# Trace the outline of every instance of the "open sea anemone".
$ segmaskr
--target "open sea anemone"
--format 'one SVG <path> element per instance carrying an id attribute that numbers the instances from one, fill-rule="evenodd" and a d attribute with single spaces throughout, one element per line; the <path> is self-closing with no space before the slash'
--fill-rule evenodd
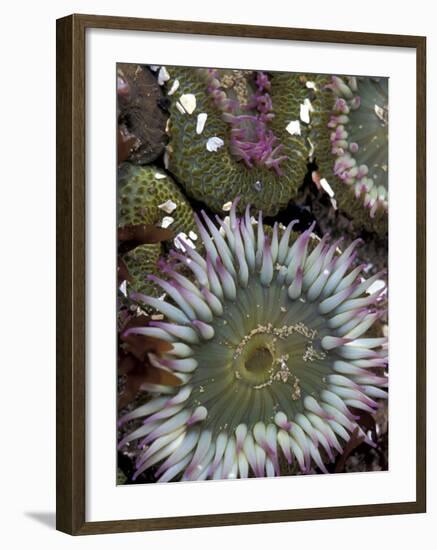
<path id="1" fill-rule="evenodd" d="M 217 213 L 230 198 L 239 194 L 242 208 L 250 203 L 266 215 L 274 215 L 294 197 L 298 188 L 302 185 L 307 168 L 309 146 L 300 129 L 300 112 L 309 92 L 302 84 L 297 74 L 277 73 L 268 74 L 258 71 L 204 69 L 181 67 L 167 67 L 170 78 L 167 83 L 168 96 L 171 100 L 169 126 L 169 144 L 167 148 L 168 167 L 190 196 L 202 202 Z"/>
<path id="2" fill-rule="evenodd" d="M 130 329 L 131 333 L 155 337 L 172 343 L 172 350 L 158 357 L 150 354 L 151 363 L 178 374 L 183 383 L 179 389 L 158 387 L 149 401 L 121 417 L 118 424 L 126 430 L 118 448 L 134 451 L 137 457 L 134 478 L 154 466 L 157 481 L 258 477 L 280 475 L 280 460 L 295 464 L 302 473 L 327 472 L 326 464 L 340 453 L 353 432 L 361 434 L 369 444 L 373 444 L 359 426 L 359 410 L 373 414 L 378 407 L 377 399 L 386 397 L 387 340 L 367 333 L 383 312 L 385 289 L 367 293 L 378 275 L 365 280 L 361 275 L 362 265 L 354 266 L 358 240 L 340 253 L 337 242 L 329 243 L 329 237 L 314 240 L 313 225 L 298 236 L 292 234 L 293 221 L 284 229 L 275 224 L 269 238 L 260 213 L 256 224 L 248 206 L 244 215 L 238 218 L 234 201 L 228 218 L 215 223 L 203 212 L 203 221 L 196 219 L 205 252 L 204 257 L 192 248 L 172 253 L 173 262 L 160 264 L 167 279 L 150 276 L 166 294 L 166 300 L 139 294 L 131 296 L 136 302 L 160 312 L 166 319 L 148 323 L 147 327 Z M 138 427 L 126 432 L 127 421 L 144 420 Z M 192 279 L 181 274 L 179 267 L 192 271 Z"/>
<path id="3" fill-rule="evenodd" d="M 319 77 L 320 86 L 314 102 L 313 129 L 312 139 L 315 145 L 315 151 L 320 177 L 325 178 L 334 187 L 339 206 L 347 212 L 367 229 L 383 233 L 387 231 L 388 189 L 388 78 L 344 77 L 333 76 L 329 78 Z M 342 184 L 335 186 L 336 181 Z"/>

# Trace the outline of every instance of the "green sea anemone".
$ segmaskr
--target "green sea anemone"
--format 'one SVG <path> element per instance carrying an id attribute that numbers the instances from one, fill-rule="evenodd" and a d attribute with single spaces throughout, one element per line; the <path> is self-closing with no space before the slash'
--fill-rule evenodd
<path id="1" fill-rule="evenodd" d="M 167 150 L 168 167 L 190 196 L 202 202 L 215 212 L 220 212 L 224 203 L 238 194 L 241 198 L 240 205 L 243 209 L 249 203 L 267 215 L 275 215 L 279 209 L 284 208 L 302 184 L 307 170 L 308 144 L 301 132 L 299 123 L 301 108 L 309 94 L 296 74 L 227 70 L 168 67 L 170 79 L 167 83 L 168 95 L 171 99 L 169 126 L 169 144 Z"/>
<path id="2" fill-rule="evenodd" d="M 325 178 L 335 191 L 335 196 L 339 207 L 349 213 L 356 223 L 371 231 L 375 231 L 381 234 L 387 232 L 388 188 L 388 79 L 367 77 L 333 77 L 319 77 L 315 80 L 319 86 L 315 93 L 311 138 L 314 143 L 316 161 L 320 177 Z"/>
<path id="3" fill-rule="evenodd" d="M 126 162 L 120 165 L 118 175 L 118 195 L 117 200 L 118 228 L 143 224 L 171 229 L 180 238 L 190 242 L 188 234 L 195 228 L 194 218 L 191 207 L 174 181 L 167 173 L 153 165 L 143 166 L 134 165 Z M 156 286 L 145 278 L 144 273 L 157 273 L 157 261 L 164 253 L 164 248 L 162 243 L 142 244 L 129 251 L 122 256 L 131 277 L 130 286 L 134 289 L 145 292 L 157 292 Z"/>
<path id="4" fill-rule="evenodd" d="M 127 225 L 148 224 L 170 227 L 177 233 L 183 230 L 187 231 L 195 226 L 191 207 L 171 177 L 164 171 L 154 165 L 142 166 L 135 165 L 128 163 L 124 163 L 119 167 L 118 180 L 118 226 L 123 227 Z M 162 224 L 167 216 L 173 216 L 168 225 Z"/>
<path id="5" fill-rule="evenodd" d="M 218 226 L 202 211 L 203 221 L 196 219 L 205 252 L 203 256 L 191 248 L 172 254 L 173 261 L 159 265 L 168 278 L 149 277 L 166 292 L 166 300 L 135 293 L 131 298 L 144 307 L 155 308 L 166 320 L 149 322 L 149 326 L 130 329 L 129 333 L 146 335 L 173 343 L 171 352 L 149 359 L 157 367 L 177 373 L 183 384 L 178 390 L 170 387 L 164 395 L 161 389 L 144 404 L 121 417 L 119 423 L 125 434 L 118 446 L 137 453 L 135 477 L 155 466 L 157 481 L 256 477 L 280 475 L 280 459 L 295 464 L 302 473 L 313 473 L 315 468 L 327 473 L 325 464 L 339 454 L 356 429 L 369 444 L 373 444 L 359 426 L 357 412 L 374 413 L 379 406 L 375 399 L 386 398 L 387 339 L 368 335 L 369 329 L 382 314 L 385 288 L 371 293 L 371 286 L 380 274 L 366 280 L 361 275 L 363 265 L 354 266 L 358 240 L 340 253 L 337 242 L 329 243 L 329 237 L 315 240 L 312 226 L 296 237 L 292 231 L 295 221 L 283 229 L 276 223 L 268 238 L 260 212 L 256 223 L 251 217 L 249 206 L 242 218 L 236 215 L 238 201 L 234 201 L 228 219 L 217 219 Z M 143 423 L 129 432 L 125 423 L 143 418 Z M 191 280 L 180 273 L 181 267 L 191 270 Z"/>

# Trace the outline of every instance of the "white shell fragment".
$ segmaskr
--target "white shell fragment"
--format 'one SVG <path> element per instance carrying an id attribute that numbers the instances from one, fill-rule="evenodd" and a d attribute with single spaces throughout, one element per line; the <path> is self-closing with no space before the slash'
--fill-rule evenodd
<path id="1" fill-rule="evenodd" d="M 128 281 L 124 280 L 119 287 L 120 292 L 125 296 L 127 297 L 127 282 Z"/>
<path id="2" fill-rule="evenodd" d="M 162 66 L 159 71 L 158 76 L 158 84 L 161 86 L 167 81 L 170 79 L 170 76 L 165 66 Z"/>
<path id="3" fill-rule="evenodd" d="M 177 204 L 170 199 L 167 200 L 167 201 L 159 205 L 158 206 L 158 207 L 168 214 L 170 214 L 176 209 L 177 205 Z"/>
<path id="4" fill-rule="evenodd" d="M 157 171 L 154 175 L 155 179 L 159 180 L 167 178 L 166 177 L 166 175 L 162 173 L 158 172 Z"/>
<path id="5" fill-rule="evenodd" d="M 194 231 L 190 230 L 188 235 L 190 239 L 195 240 L 197 240 L 198 236 L 197 235 Z"/>
<path id="6" fill-rule="evenodd" d="M 226 203 L 222 206 L 222 210 L 226 212 L 230 211 L 232 206 L 232 201 L 230 201 Z"/>
<path id="7" fill-rule="evenodd" d="M 286 131 L 291 135 L 301 135 L 301 129 L 299 120 L 293 120 L 295 121 L 291 121 L 286 127 Z"/>
<path id="8" fill-rule="evenodd" d="M 308 123 L 310 122 L 309 111 L 308 107 L 306 105 L 302 104 L 300 106 L 300 117 L 303 122 Z"/>
<path id="9" fill-rule="evenodd" d="M 335 194 L 332 188 L 326 179 L 327 178 L 321 178 L 320 180 L 320 184 L 323 189 L 331 198 L 334 197 L 334 193 Z"/>
<path id="10" fill-rule="evenodd" d="M 187 114 L 192 114 L 194 111 L 196 107 L 196 98 L 194 94 L 182 94 L 179 99 L 179 103 Z"/>
<path id="11" fill-rule="evenodd" d="M 312 112 L 314 111 L 314 107 L 313 107 L 311 102 L 309 98 L 305 98 L 304 101 L 304 105 L 308 107 L 309 111 Z"/>
<path id="12" fill-rule="evenodd" d="M 310 112 L 314 110 L 310 101 L 308 98 L 305 98 L 304 103 L 300 105 L 300 119 L 304 122 L 308 124 L 310 121 Z"/>
<path id="13" fill-rule="evenodd" d="M 315 82 L 311 81 L 307 81 L 306 83 L 306 87 L 309 89 L 313 89 L 316 90 L 316 86 Z"/>
<path id="14" fill-rule="evenodd" d="M 186 114 L 186 112 L 181 103 L 177 101 L 176 103 L 176 107 L 181 114 Z"/>
<path id="15" fill-rule="evenodd" d="M 308 143 L 310 147 L 309 156 L 309 157 L 312 161 L 315 150 L 314 144 L 312 142 L 308 137 L 307 139 Z"/>
<path id="16" fill-rule="evenodd" d="M 190 247 L 194 249 L 196 248 L 194 244 L 190 238 L 183 232 L 179 232 L 181 233 L 178 233 L 174 240 L 174 242 L 175 246 L 184 252 L 185 252 L 188 247 Z"/>
<path id="17" fill-rule="evenodd" d="M 203 132 L 207 118 L 207 113 L 199 113 L 197 117 L 196 133 L 199 135 Z"/>
<path id="18" fill-rule="evenodd" d="M 210 138 L 209 138 L 206 144 L 206 147 L 209 152 L 215 152 L 219 149 L 224 145 L 224 141 L 220 138 L 215 136 Z"/>
<path id="19" fill-rule="evenodd" d="M 170 216 L 166 216 L 162 219 L 161 226 L 162 228 L 166 228 L 170 226 L 174 221 L 174 218 Z"/>
<path id="20" fill-rule="evenodd" d="M 179 87 L 180 84 L 178 79 L 176 79 L 172 84 L 172 85 L 169 91 L 168 90 L 168 95 L 172 95 L 176 92 Z"/>
<path id="21" fill-rule="evenodd" d="M 149 65 L 149 68 L 154 72 L 159 71 L 157 70 L 161 67 L 158 65 Z"/>

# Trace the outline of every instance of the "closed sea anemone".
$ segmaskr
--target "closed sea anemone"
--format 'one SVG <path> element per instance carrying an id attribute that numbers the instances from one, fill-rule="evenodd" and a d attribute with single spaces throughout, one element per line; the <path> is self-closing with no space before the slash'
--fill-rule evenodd
<path id="1" fill-rule="evenodd" d="M 168 233 L 185 237 L 195 226 L 191 207 L 177 185 L 169 175 L 161 169 L 153 165 L 139 166 L 125 161 L 119 166 L 118 180 L 117 220 L 119 230 L 127 230 L 139 225 L 145 224 L 152 227 L 168 229 Z M 163 242 L 156 242 L 147 244 L 139 243 L 135 248 L 131 247 L 120 256 L 126 266 L 130 276 L 129 288 L 156 295 L 158 290 L 152 281 L 145 280 L 144 273 L 158 273 L 157 262 L 166 251 Z"/>
<path id="2" fill-rule="evenodd" d="M 236 216 L 237 199 L 225 221 L 217 217 L 218 226 L 202 211 L 203 220 L 196 216 L 199 235 L 203 242 L 204 256 L 192 248 L 171 253 L 174 261 L 160 264 L 166 279 L 150 276 L 165 292 L 165 300 L 137 293 L 130 297 L 144 307 L 156 309 L 164 318 L 130 330 L 134 334 L 140 334 L 170 342 L 174 348 L 158 356 L 148 354 L 152 364 L 177 374 L 182 383 L 180 387 L 159 388 L 146 403 L 127 413 L 118 420 L 125 431 L 118 448 L 127 448 L 137 456 L 134 478 L 153 466 L 157 481 L 242 478 L 280 475 L 280 464 L 286 461 L 302 473 L 327 472 L 326 464 L 342 451 L 353 433 L 359 433 L 369 445 L 374 444 L 359 426 L 359 412 L 374 413 L 378 407 L 378 399 L 386 397 L 387 340 L 368 331 L 383 312 L 385 288 L 371 293 L 371 287 L 380 274 L 365 279 L 361 276 L 363 265 L 355 266 L 357 240 L 340 253 L 337 242 L 330 243 L 328 237 L 314 239 L 313 225 L 299 235 L 293 233 L 294 220 L 285 228 L 276 224 L 270 231 L 264 226 L 261 212 L 256 223 L 248 206 L 243 217 Z M 135 421 L 130 432 L 126 423 Z M 193 277 L 181 274 L 189 269 Z"/>
<path id="3" fill-rule="evenodd" d="M 171 78 L 167 83 L 168 95 L 171 100 L 168 130 L 169 142 L 166 155 L 168 168 L 181 184 L 189 196 L 204 203 L 213 211 L 220 212 L 222 206 L 230 197 L 241 196 L 241 206 L 250 203 L 266 215 L 273 216 L 281 209 L 285 208 L 303 182 L 307 170 L 308 146 L 299 122 L 300 110 L 309 92 L 302 84 L 298 74 L 276 73 L 268 74 L 258 71 L 189 68 L 185 67 L 167 67 Z M 294 131 L 290 127 L 290 122 L 298 126 Z"/>

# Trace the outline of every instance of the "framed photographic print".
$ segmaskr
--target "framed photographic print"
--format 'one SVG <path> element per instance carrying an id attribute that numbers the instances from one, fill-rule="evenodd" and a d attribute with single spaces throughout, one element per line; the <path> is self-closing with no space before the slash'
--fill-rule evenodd
<path id="1" fill-rule="evenodd" d="M 425 37 L 74 15 L 57 21 L 57 528 L 72 535 L 424 512 L 426 507 L 425 395 L 425 159 L 426 116 Z"/>

